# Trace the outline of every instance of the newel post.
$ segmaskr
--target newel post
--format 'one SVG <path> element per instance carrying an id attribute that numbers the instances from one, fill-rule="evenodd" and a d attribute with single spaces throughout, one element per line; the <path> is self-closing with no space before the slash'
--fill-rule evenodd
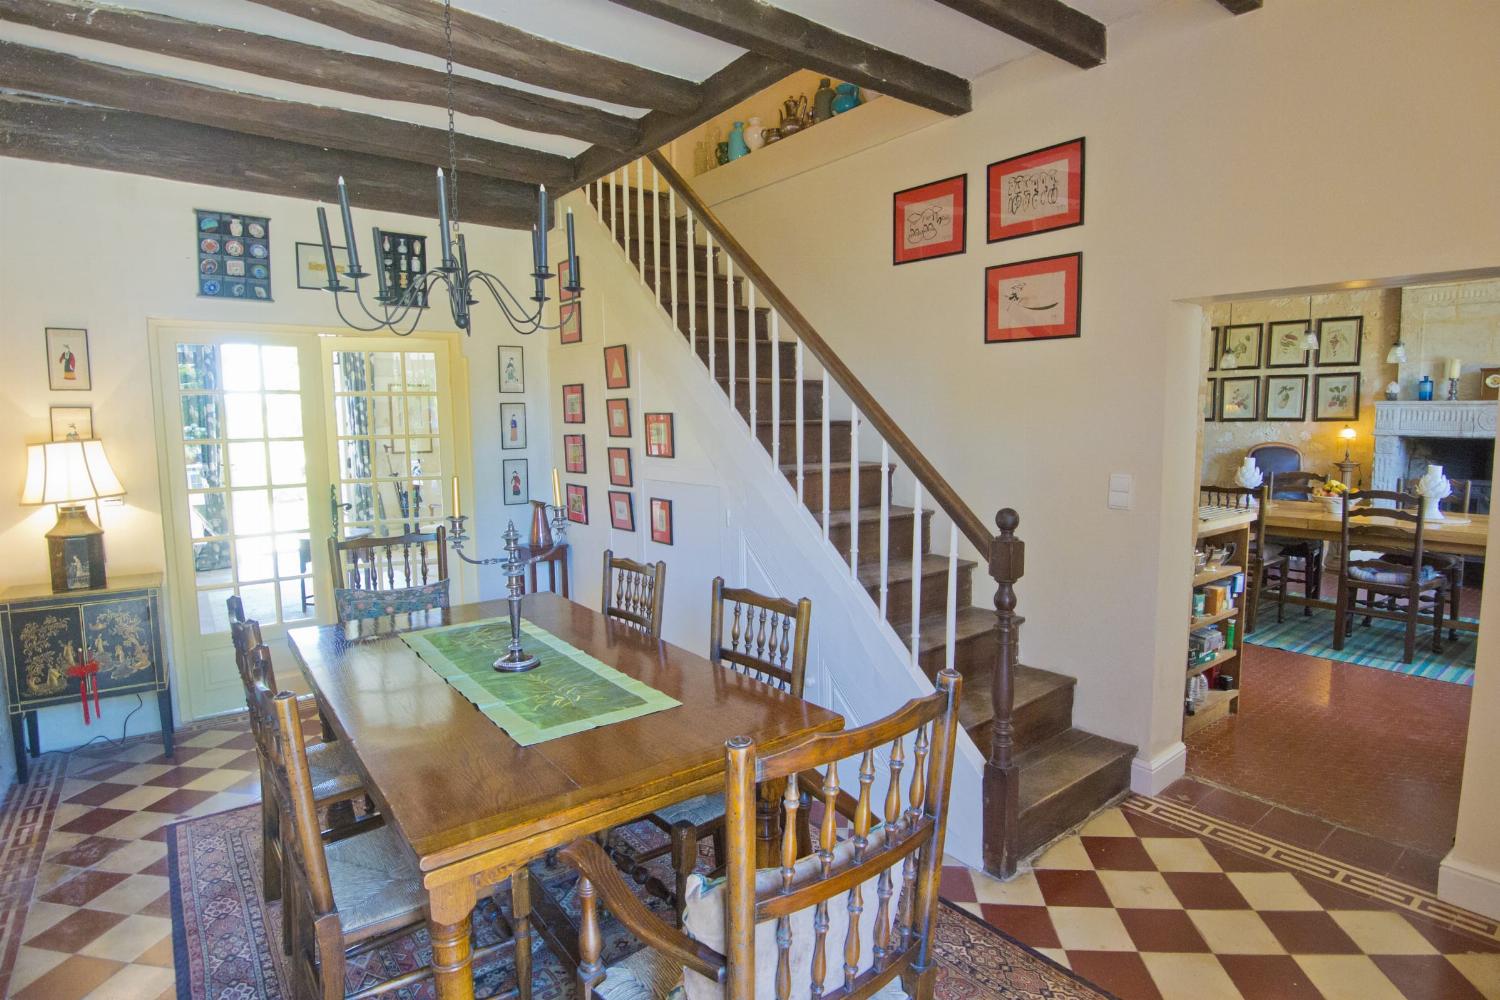
<path id="1" fill-rule="evenodd" d="M 1015 763 L 1013 715 L 1015 670 L 1019 664 L 1019 633 L 1024 619 L 1016 613 L 1015 584 L 1024 573 L 1024 544 L 1015 534 L 1020 518 L 1014 509 L 1004 508 L 995 516 L 1000 534 L 992 539 L 988 570 L 998 586 L 994 600 L 997 616 L 998 655 L 992 675 L 993 717 L 990 746 L 984 774 L 984 864 L 987 871 L 1001 878 L 1014 875 L 1018 864 L 1019 770 Z"/>

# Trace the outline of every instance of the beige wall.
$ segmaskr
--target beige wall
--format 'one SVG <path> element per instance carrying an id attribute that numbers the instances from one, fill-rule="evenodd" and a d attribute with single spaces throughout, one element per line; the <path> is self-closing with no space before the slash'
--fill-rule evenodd
<path id="1" fill-rule="evenodd" d="M 1432 5 L 1395 0 L 1337 0 L 1275 4 L 1240 18 L 1199 0 L 1169 0 L 1110 29 L 1110 60 L 1087 73 L 1040 55 L 1006 66 L 975 83 L 975 111 L 742 195 L 725 169 L 699 179 L 713 206 L 976 510 L 1016 506 L 1031 556 L 1020 594 L 1027 662 L 1078 675 L 1078 724 L 1139 744 L 1144 762 L 1166 762 L 1178 745 L 1191 503 L 1197 475 L 1200 309 L 1184 301 L 1491 266 L 1500 260 L 1500 186 L 1494 183 L 1500 132 L 1475 126 L 1475 95 L 1496 93 L 1500 74 L 1489 40 L 1500 34 L 1500 5 L 1469 0 Z M 983 238 L 983 170 L 989 162 L 1080 135 L 1088 137 L 1085 226 L 988 246 Z M 1084 253 L 1081 339 L 982 346 L 982 271 L 987 265 L 1078 250 Z M 970 177 L 967 254 L 894 268 L 890 264 L 891 192 L 962 171 Z M 1107 477 L 1114 471 L 1135 476 L 1132 510 L 1106 508 Z"/>
<path id="2" fill-rule="evenodd" d="M 1337 476 L 1333 463 L 1343 459 L 1345 447 L 1338 435 L 1345 421 L 1314 421 L 1313 395 L 1318 372 L 1351 372 L 1350 367 L 1317 368 L 1309 356 L 1307 365 L 1297 368 L 1265 368 L 1265 335 L 1262 339 L 1262 367 L 1210 372 L 1208 380 L 1254 376 L 1260 379 L 1261 405 L 1264 413 L 1267 376 L 1307 375 L 1306 421 L 1220 421 L 1205 422 L 1203 432 L 1202 483 L 1232 486 L 1235 472 L 1250 447 L 1267 442 L 1281 442 L 1297 447 L 1303 454 L 1303 469 Z M 1373 459 L 1374 401 L 1384 398 L 1384 387 L 1396 376 L 1396 366 L 1384 363 L 1389 349 L 1395 342 L 1401 318 L 1401 292 L 1392 288 L 1323 293 L 1311 297 L 1311 313 L 1314 323 L 1321 317 L 1363 316 L 1359 418 L 1348 423 L 1358 434 L 1350 449 L 1350 459 L 1360 463 L 1362 482 L 1368 485 Z M 1207 367 L 1213 326 L 1258 322 L 1268 328 L 1272 321 L 1305 320 L 1309 314 L 1308 296 L 1279 297 L 1217 303 L 1205 310 L 1203 360 Z"/>
<path id="3" fill-rule="evenodd" d="M 1402 334 L 1408 356 L 1407 363 L 1400 366 L 1400 378 L 1405 398 L 1415 398 L 1418 382 L 1425 373 L 1435 381 L 1434 398 L 1445 399 L 1447 365 L 1453 357 L 1462 362 L 1459 390 L 1459 399 L 1479 399 L 1480 367 L 1500 367 L 1500 279 L 1472 282 L 1438 284 L 1404 289 L 1402 303 Z"/>

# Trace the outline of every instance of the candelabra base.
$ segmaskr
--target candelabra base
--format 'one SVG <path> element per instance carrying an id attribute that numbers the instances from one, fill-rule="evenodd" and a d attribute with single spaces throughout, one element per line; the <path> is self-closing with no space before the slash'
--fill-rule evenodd
<path id="1" fill-rule="evenodd" d="M 494 670 L 498 672 L 524 672 L 536 668 L 540 661 L 537 656 L 528 654 L 518 650 L 509 652 L 492 664 Z"/>

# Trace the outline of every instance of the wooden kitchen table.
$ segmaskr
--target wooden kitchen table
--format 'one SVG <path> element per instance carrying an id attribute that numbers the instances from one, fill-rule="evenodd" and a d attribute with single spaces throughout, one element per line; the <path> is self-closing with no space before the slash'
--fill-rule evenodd
<path id="1" fill-rule="evenodd" d="M 583 606 L 543 592 L 526 596 L 522 616 L 606 664 L 678 700 L 681 706 L 523 748 L 433 671 L 396 635 L 396 631 L 498 617 L 507 612 L 505 601 L 486 602 L 392 620 L 292 629 L 289 644 L 334 731 L 353 749 L 365 787 L 417 857 L 427 891 L 437 994 L 443 1000 L 473 997 L 470 943 L 471 912 L 482 891 L 550 849 L 723 786 L 725 740 L 745 734 L 770 753 L 816 733 L 841 730 L 841 716 L 711 663 L 691 652 L 650 639 Z"/>

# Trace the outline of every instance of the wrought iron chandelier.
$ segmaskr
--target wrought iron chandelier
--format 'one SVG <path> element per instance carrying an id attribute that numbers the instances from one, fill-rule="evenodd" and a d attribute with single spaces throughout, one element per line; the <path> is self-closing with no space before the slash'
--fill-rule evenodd
<path id="1" fill-rule="evenodd" d="M 377 292 L 373 311 L 360 291 L 360 281 L 371 275 L 361 267 L 345 180 L 338 177 L 337 191 L 348 255 L 347 277 L 353 288 L 344 286 L 335 264 L 326 210 L 322 204 L 316 209 L 328 282 L 325 289 L 333 294 L 337 314 L 348 327 L 365 333 L 387 330 L 401 337 L 412 334 L 438 285 L 445 291 L 456 327 L 467 332 L 471 329 L 471 307 L 480 303 L 474 293 L 480 286 L 487 290 L 511 327 L 522 335 L 558 328 L 543 322 L 547 280 L 553 277 L 547 265 L 548 202 L 545 185 L 539 185 L 537 220 L 532 229 L 534 293 L 528 298 L 535 306 L 528 306 L 497 275 L 469 267 L 464 236 L 458 224 L 457 145 L 453 104 L 454 82 L 451 0 L 444 0 L 444 27 L 447 50 L 446 66 L 449 175 L 440 166 L 436 171 L 441 262 L 437 267 L 417 272 L 401 270 L 389 275 L 386 266 L 396 259 L 407 264 L 428 259 L 419 253 L 393 255 L 390 235 L 373 226 Z M 563 290 L 575 296 L 581 292 L 571 209 L 567 214 L 568 283 Z M 346 315 L 340 295 L 350 292 L 370 325 Z"/>

